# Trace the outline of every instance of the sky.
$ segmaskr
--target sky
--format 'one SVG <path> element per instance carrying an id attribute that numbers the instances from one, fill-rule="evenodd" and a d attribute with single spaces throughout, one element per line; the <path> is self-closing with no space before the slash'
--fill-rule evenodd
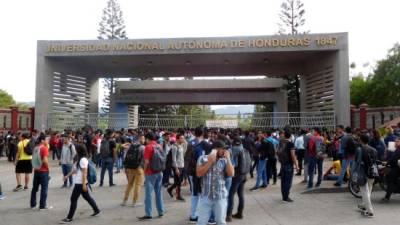
<path id="1" fill-rule="evenodd" d="M 0 73 L 0 89 L 6 90 L 19 102 L 35 101 L 36 52 L 36 40 L 75 40 L 96 39 L 98 32 L 98 25 L 107 0 L 13 0 L 1 2 L 0 24 L 2 29 L 0 37 L 1 48 Z M 197 0 L 119 0 L 123 13 L 128 37 L 132 39 L 139 38 L 200 37 L 267 35 L 277 34 L 278 29 L 279 15 L 281 0 Z M 312 33 L 349 32 L 349 49 L 350 63 L 355 62 L 357 66 L 356 71 L 369 71 L 376 61 L 385 57 L 388 51 L 396 42 L 400 42 L 399 15 L 400 0 L 303 0 L 306 11 L 305 15 L 306 21 L 304 28 Z M 362 68 L 365 63 L 369 63 L 370 67 Z"/>

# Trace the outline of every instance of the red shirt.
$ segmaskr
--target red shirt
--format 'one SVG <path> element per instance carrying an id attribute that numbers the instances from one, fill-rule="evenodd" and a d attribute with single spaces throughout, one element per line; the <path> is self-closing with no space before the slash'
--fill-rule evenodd
<path id="1" fill-rule="evenodd" d="M 155 141 L 151 141 L 151 143 L 147 145 L 146 146 L 144 150 L 144 159 L 149 161 L 149 164 L 151 164 L 150 163 L 154 153 L 154 145 L 157 145 L 157 142 Z M 145 169 L 145 174 L 148 175 L 156 174 L 158 172 L 153 171 L 150 167 L 150 165 L 149 165 L 148 164 L 146 171 Z"/>
<path id="2" fill-rule="evenodd" d="M 40 148 L 40 154 L 42 161 L 44 157 L 48 157 L 49 156 L 49 152 L 48 148 L 44 145 L 41 145 Z M 49 172 L 49 169 L 47 164 L 42 163 L 42 165 L 40 169 L 34 171 L 43 172 Z"/>

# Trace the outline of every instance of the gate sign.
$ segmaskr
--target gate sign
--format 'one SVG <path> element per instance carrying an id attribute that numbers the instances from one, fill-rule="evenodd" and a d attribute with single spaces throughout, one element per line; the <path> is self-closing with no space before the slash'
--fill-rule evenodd
<path id="1" fill-rule="evenodd" d="M 238 126 L 238 120 L 236 119 L 226 119 L 222 120 L 206 120 L 206 127 L 211 128 L 237 128 Z"/>

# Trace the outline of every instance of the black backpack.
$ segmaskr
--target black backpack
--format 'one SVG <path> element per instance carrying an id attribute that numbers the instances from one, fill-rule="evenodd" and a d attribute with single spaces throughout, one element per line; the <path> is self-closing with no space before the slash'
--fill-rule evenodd
<path id="1" fill-rule="evenodd" d="M 287 146 L 289 142 L 286 140 L 281 140 L 279 144 L 279 149 L 278 147 L 277 153 L 278 159 L 281 164 L 287 164 L 285 163 L 289 162 L 289 156 L 287 150 Z"/>
<path id="2" fill-rule="evenodd" d="M 33 151 L 35 147 L 35 139 L 33 138 L 31 138 L 24 148 L 24 152 L 28 155 L 32 155 L 33 153 Z M 23 142 L 22 143 L 23 145 Z"/>
<path id="3" fill-rule="evenodd" d="M 187 173 L 192 176 L 196 176 L 196 169 L 197 165 L 196 154 L 196 148 L 200 147 L 200 144 L 202 143 L 196 143 L 196 141 L 191 141 L 188 146 L 187 150 L 185 153 L 184 159 L 187 163 L 186 168 Z"/>
<path id="4" fill-rule="evenodd" d="M 252 161 L 250 153 L 248 150 L 243 148 L 239 153 L 238 156 L 238 163 L 237 170 L 236 172 L 241 175 L 244 175 L 250 172 L 252 164 Z"/>
<path id="5" fill-rule="evenodd" d="M 101 141 L 100 150 L 100 155 L 102 159 L 110 157 L 111 152 L 110 149 L 110 141 L 108 140 L 103 140 Z"/>
<path id="6" fill-rule="evenodd" d="M 346 154 L 349 155 L 354 155 L 356 153 L 356 149 L 360 146 L 356 139 L 352 136 L 351 135 L 347 141 L 346 146 Z"/>
<path id="7" fill-rule="evenodd" d="M 140 150 L 141 145 L 139 144 L 132 144 L 127 151 L 126 154 L 124 162 L 124 166 L 129 169 L 136 169 L 141 166 L 142 166 L 143 160 L 143 155 Z"/>
<path id="8" fill-rule="evenodd" d="M 364 152 L 366 155 L 366 157 L 367 161 L 365 166 L 366 168 L 366 173 L 367 177 L 372 179 L 376 177 L 379 177 L 378 168 L 376 161 L 377 159 L 377 152 L 375 149 L 371 148 L 366 148 Z"/>

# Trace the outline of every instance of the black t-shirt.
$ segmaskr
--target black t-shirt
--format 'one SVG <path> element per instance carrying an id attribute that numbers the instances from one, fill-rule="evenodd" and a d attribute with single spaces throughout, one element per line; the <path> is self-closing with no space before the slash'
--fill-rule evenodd
<path id="1" fill-rule="evenodd" d="M 286 154 L 288 154 L 288 160 L 286 164 L 288 164 L 292 165 L 294 163 L 292 159 L 291 153 L 292 152 L 290 151 L 295 149 L 294 143 L 286 140 L 284 141 L 287 141 L 286 148 Z"/>

